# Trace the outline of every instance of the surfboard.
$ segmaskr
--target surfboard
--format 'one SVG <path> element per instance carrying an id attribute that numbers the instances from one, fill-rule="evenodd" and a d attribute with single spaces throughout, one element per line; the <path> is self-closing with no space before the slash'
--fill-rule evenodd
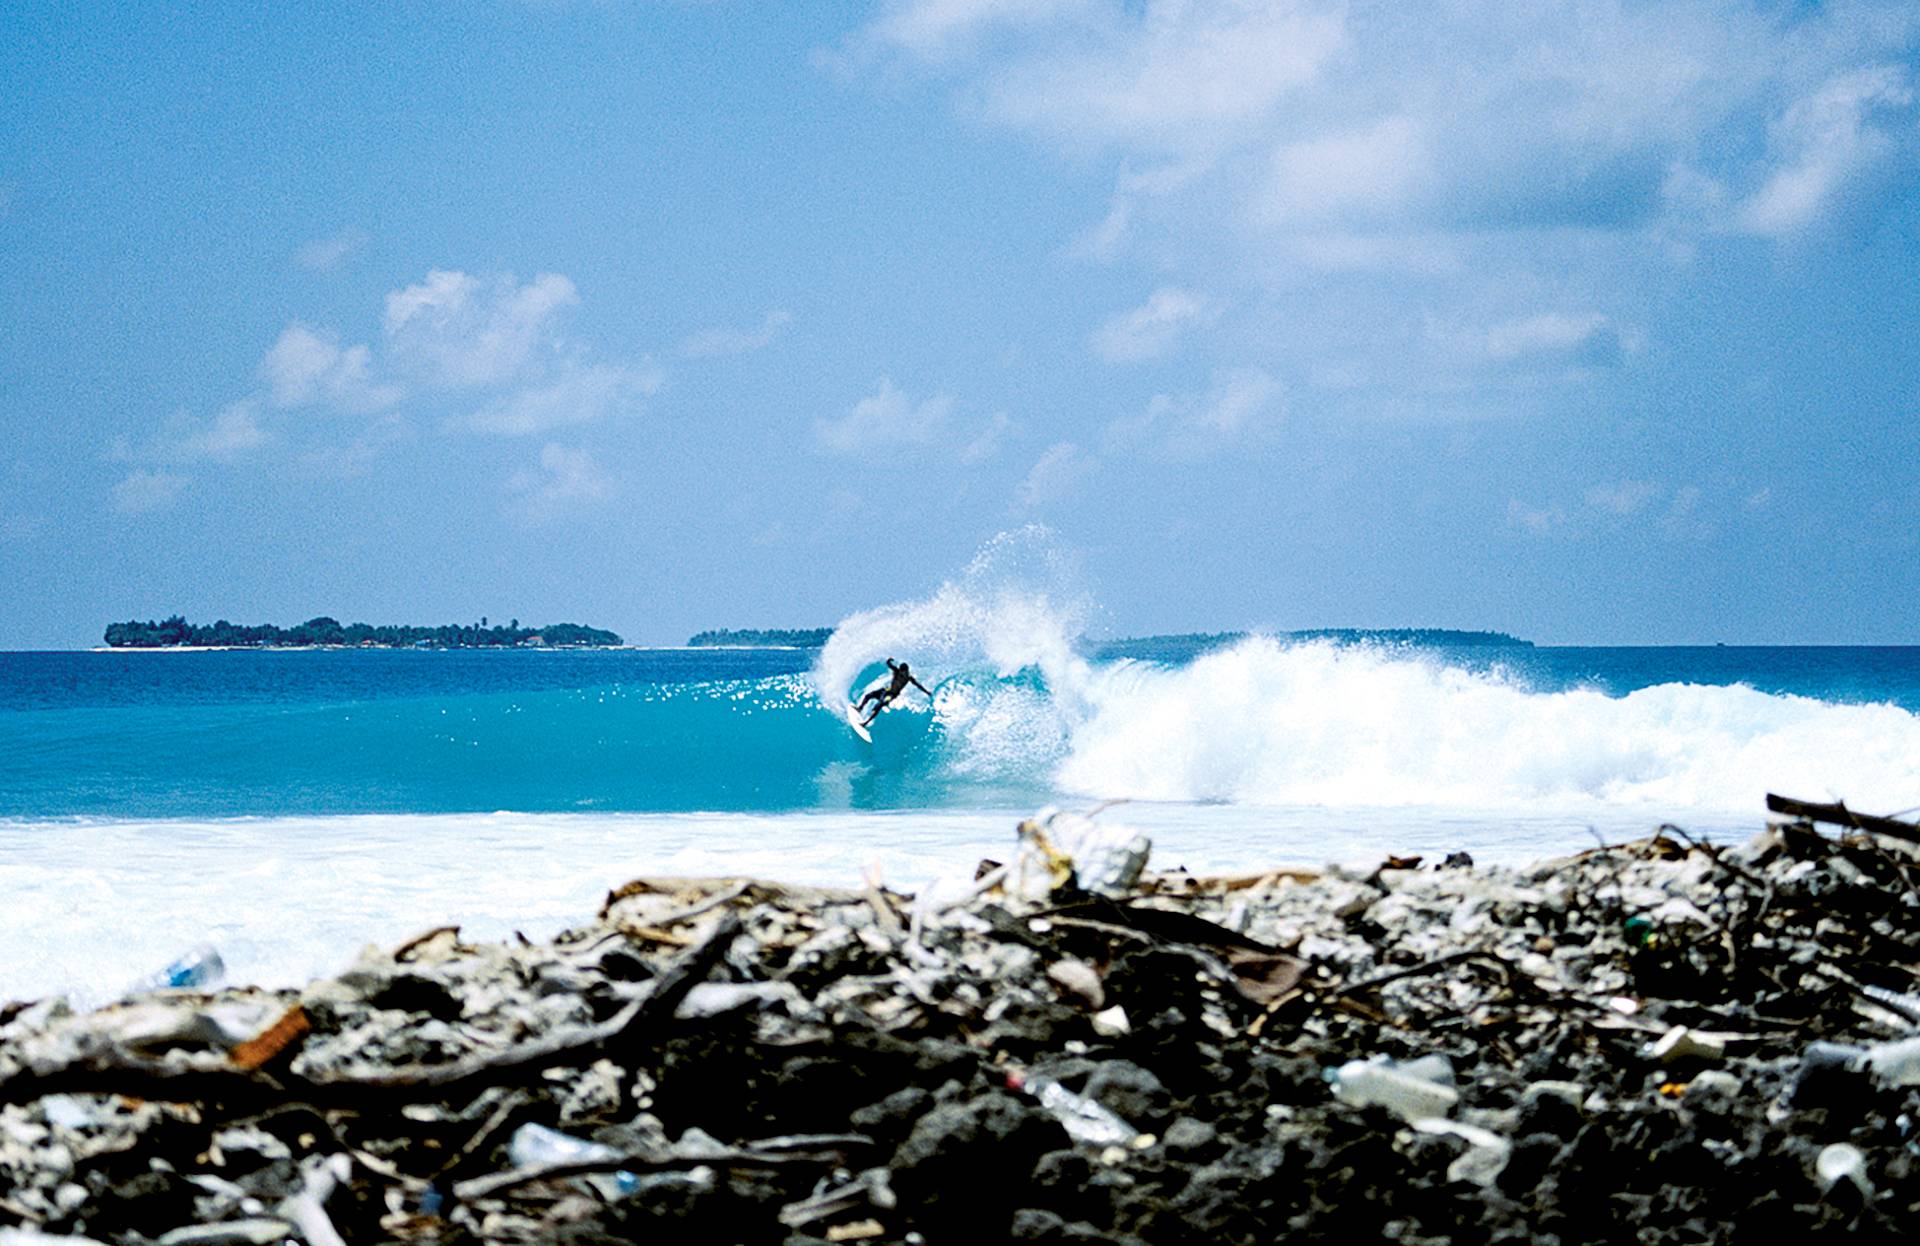
<path id="1" fill-rule="evenodd" d="M 849 725 L 860 738 L 868 743 L 873 743 L 871 734 L 861 720 L 859 711 L 851 702 L 846 709 L 846 717 Z"/>

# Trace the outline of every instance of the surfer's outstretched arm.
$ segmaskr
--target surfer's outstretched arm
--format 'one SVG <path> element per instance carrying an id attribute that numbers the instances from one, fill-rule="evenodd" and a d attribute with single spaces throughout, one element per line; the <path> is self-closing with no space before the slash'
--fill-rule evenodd
<path id="1" fill-rule="evenodd" d="M 909 682 L 930 698 L 933 695 L 929 689 L 915 678 L 910 677 Z"/>

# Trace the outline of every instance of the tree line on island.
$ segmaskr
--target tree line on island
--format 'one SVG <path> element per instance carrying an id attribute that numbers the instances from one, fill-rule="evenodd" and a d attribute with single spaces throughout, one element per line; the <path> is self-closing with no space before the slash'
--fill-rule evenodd
<path id="1" fill-rule="evenodd" d="M 223 619 L 209 625 L 194 625 L 178 614 L 157 622 L 136 620 L 108 625 L 103 638 L 111 648 L 212 647 L 227 648 L 375 647 L 398 648 L 550 648 L 608 647 L 622 644 L 622 637 L 610 631 L 571 623 L 557 623 L 538 628 L 523 627 L 516 618 L 504 626 L 489 626 L 485 616 L 476 624 L 450 624 L 435 626 L 344 624 L 324 615 L 290 627 L 236 624 Z"/>

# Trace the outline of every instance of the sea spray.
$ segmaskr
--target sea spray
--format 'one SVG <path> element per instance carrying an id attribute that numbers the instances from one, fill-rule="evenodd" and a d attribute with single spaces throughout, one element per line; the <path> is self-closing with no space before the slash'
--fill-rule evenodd
<path id="1" fill-rule="evenodd" d="M 1011 689 L 1022 700 L 1020 720 L 1030 723 L 1036 716 L 1054 719 L 1062 730 L 1078 717 L 1091 667 L 1075 646 L 1090 612 L 1090 599 L 1077 585 L 1071 561 L 1044 526 L 1032 525 L 996 536 L 977 553 L 960 576 L 944 583 L 927 597 L 880 606 L 848 617 L 834 630 L 811 673 L 823 705 L 835 713 L 888 656 L 907 661 L 933 686 L 963 680 L 933 706 L 951 724 L 982 719 L 988 711 L 979 697 L 970 694 L 964 682 L 982 675 L 1006 682 L 1029 672 L 1038 678 Z"/>
<path id="2" fill-rule="evenodd" d="M 1735 685 L 1660 684 L 1613 697 L 1590 687 L 1541 692 L 1504 669 L 1470 670 L 1415 648 L 1250 638 L 1175 667 L 1133 661 L 1096 667 L 1082 691 L 1084 708 L 1052 780 L 1061 790 L 1098 796 L 1276 805 L 1519 808 L 1637 805 L 1669 811 L 1757 809 L 1766 790 L 1838 792 L 1862 808 L 1904 808 L 1920 793 L 1920 717 L 1892 704 L 1845 705 Z"/>

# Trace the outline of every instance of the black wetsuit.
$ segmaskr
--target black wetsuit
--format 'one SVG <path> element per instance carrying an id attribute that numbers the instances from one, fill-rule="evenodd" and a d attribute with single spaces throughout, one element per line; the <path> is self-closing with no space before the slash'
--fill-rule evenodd
<path id="1" fill-rule="evenodd" d="M 868 723 L 910 684 L 931 696 L 930 692 L 911 675 L 909 665 L 888 659 L 887 664 L 891 673 L 888 685 L 883 688 L 876 688 L 867 692 L 856 705 L 856 712 L 865 709 L 869 702 L 875 702 L 874 710 L 867 718 Z"/>

